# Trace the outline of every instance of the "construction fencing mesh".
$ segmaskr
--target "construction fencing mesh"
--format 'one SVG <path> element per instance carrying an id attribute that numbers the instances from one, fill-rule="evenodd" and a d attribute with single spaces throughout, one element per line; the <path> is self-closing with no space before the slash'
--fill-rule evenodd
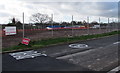
<path id="1" fill-rule="evenodd" d="M 90 28 L 86 27 L 82 28 L 84 27 L 65 27 L 57 28 L 47 29 L 46 25 L 45 27 L 41 27 L 36 25 L 36 26 L 29 25 L 25 25 L 24 34 L 26 35 L 24 35 L 25 37 L 30 39 L 31 41 L 38 40 L 46 39 L 51 38 L 66 37 L 76 36 L 87 35 L 97 34 L 109 32 L 118 30 L 118 23 L 112 23 L 106 26 L 101 26 L 98 28 L 88 27 Z M 23 36 L 23 30 L 21 26 L 21 28 L 17 27 L 17 34 L 13 35 L 5 35 L 4 27 L 5 28 L 4 26 L 1 32 L 0 32 L 2 35 L 1 34 L 2 40 L 2 48 L 6 48 L 10 47 L 14 45 L 19 45 L 17 44 L 21 43 Z M 54 24 L 53 26 L 55 26 Z"/>

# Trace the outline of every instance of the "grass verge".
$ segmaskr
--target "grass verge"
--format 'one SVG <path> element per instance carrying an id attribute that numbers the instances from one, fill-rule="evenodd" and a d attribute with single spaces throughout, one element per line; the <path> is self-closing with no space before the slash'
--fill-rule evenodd
<path id="1" fill-rule="evenodd" d="M 30 45 L 26 45 L 22 44 L 21 43 L 15 46 L 8 48 L 4 48 L 3 47 L 2 52 L 6 52 L 7 51 L 8 52 L 16 50 L 16 51 L 19 50 L 33 49 L 35 49 L 48 46 L 55 44 L 66 43 L 74 42 L 80 40 L 78 41 L 82 40 L 86 40 L 89 39 L 102 37 L 107 36 L 118 34 L 120 34 L 120 31 L 114 31 L 112 32 L 100 34 L 88 35 L 79 36 L 69 37 L 54 38 L 52 38 L 44 40 L 32 41 L 28 44 Z"/>

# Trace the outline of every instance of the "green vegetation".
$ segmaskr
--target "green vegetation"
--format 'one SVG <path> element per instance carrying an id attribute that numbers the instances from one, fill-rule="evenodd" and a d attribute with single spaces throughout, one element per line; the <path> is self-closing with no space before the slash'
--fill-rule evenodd
<path id="1" fill-rule="evenodd" d="M 53 45 L 65 43 L 75 42 L 83 40 L 85 40 L 89 39 L 102 37 L 107 36 L 118 34 L 120 34 L 120 31 L 114 31 L 112 32 L 100 34 L 90 35 L 76 36 L 72 37 L 68 37 L 54 38 L 46 39 L 44 40 L 32 41 L 28 44 L 30 45 L 26 45 L 22 44 L 21 43 L 16 46 L 15 46 L 8 48 L 3 48 L 2 50 L 3 52 L 17 50 L 22 50 L 31 49 L 35 49 L 48 46 Z"/>

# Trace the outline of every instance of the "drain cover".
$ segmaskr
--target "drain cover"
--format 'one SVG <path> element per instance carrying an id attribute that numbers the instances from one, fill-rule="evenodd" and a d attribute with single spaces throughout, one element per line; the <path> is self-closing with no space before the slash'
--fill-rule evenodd
<path id="1" fill-rule="evenodd" d="M 39 56 L 48 56 L 45 54 L 39 53 L 36 51 L 30 50 L 32 51 L 27 51 L 14 53 L 9 53 L 9 55 L 10 55 L 16 59 L 16 60 L 28 58 L 33 58 Z"/>
<path id="2" fill-rule="evenodd" d="M 69 47 L 72 48 L 88 48 L 88 45 L 84 44 L 70 44 Z"/>

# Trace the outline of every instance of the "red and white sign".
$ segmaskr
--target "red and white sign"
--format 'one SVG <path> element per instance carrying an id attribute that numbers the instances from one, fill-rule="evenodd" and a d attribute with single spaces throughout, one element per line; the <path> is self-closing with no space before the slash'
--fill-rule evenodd
<path id="1" fill-rule="evenodd" d="M 31 40 L 27 38 L 23 38 L 22 40 L 22 44 L 28 45 L 30 41 Z"/>
<path id="2" fill-rule="evenodd" d="M 16 27 L 14 26 L 10 26 L 8 27 L 9 26 L 5 27 L 5 35 L 15 35 L 16 33 Z"/>

